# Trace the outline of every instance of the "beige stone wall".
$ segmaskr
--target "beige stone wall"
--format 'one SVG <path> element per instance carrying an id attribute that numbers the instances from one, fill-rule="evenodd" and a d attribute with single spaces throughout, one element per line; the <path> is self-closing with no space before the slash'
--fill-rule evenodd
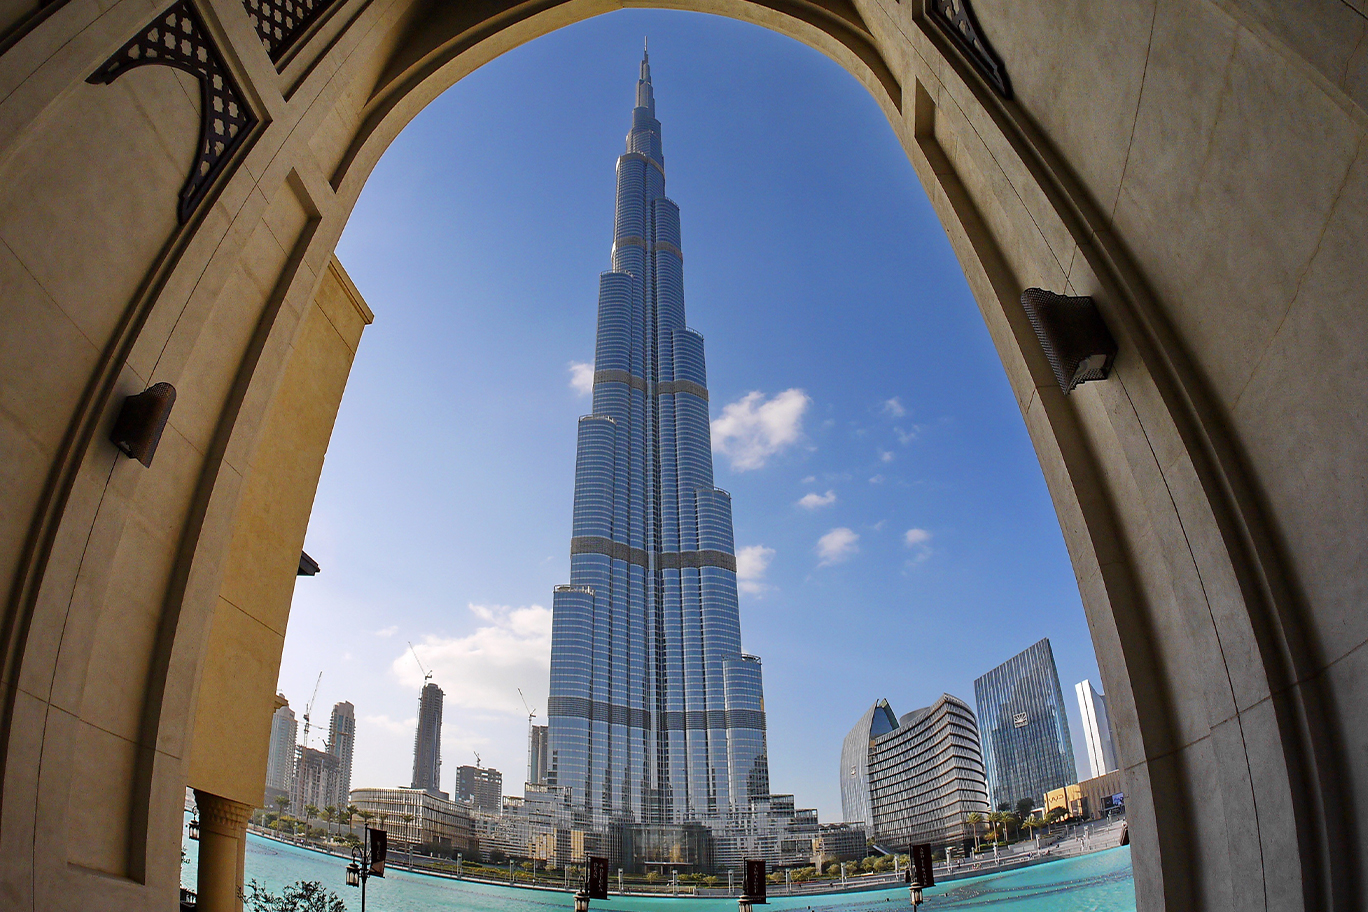
<path id="1" fill-rule="evenodd" d="M 923 17 L 919 0 L 687 0 L 667 4 L 738 17 L 805 41 L 850 69 L 884 109 L 947 230 L 1001 358 L 1041 461 L 1075 568 L 1119 735 L 1140 909 L 1358 909 L 1368 886 L 1368 713 L 1361 698 L 1368 675 L 1366 436 L 1368 237 L 1368 20 L 1362 0 L 974 1 L 978 19 L 1017 89 L 1005 103 Z M 505 50 L 566 24 L 631 3 L 608 0 L 419 4 L 411 0 L 341 0 L 278 66 L 267 57 L 239 0 L 196 0 L 207 29 L 262 123 L 218 187 L 186 226 L 176 223 L 175 200 L 194 153 L 200 95 L 188 74 L 149 66 L 97 87 L 84 79 L 167 5 L 166 0 L 0 3 L 0 509 L 0 685 L 0 908 L 144 909 L 174 902 L 182 788 L 256 803 L 293 567 L 341 385 L 360 318 L 330 297 L 332 250 L 369 171 L 397 132 L 442 89 Z M 1028 285 L 1093 295 L 1121 346 L 1112 379 L 1061 396 L 1016 299 Z M 121 458 L 105 438 L 122 398 L 160 380 L 176 384 L 178 401 L 152 468 Z M 285 459 L 292 439 L 311 459 Z"/>
<path id="2" fill-rule="evenodd" d="M 373 320 L 372 313 L 334 256 L 301 323 L 275 397 L 266 413 L 257 448 L 249 463 L 205 648 L 187 775 L 189 786 L 254 807 L 261 802 L 276 684 L 301 549 L 334 420 L 363 328 Z"/>

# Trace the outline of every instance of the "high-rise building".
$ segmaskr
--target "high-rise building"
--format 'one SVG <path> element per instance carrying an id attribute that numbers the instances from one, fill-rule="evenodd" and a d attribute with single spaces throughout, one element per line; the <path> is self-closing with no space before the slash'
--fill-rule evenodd
<path id="1" fill-rule="evenodd" d="M 1049 640 L 1043 639 L 974 681 L 980 737 L 987 774 L 990 800 L 994 808 L 1028 798 L 1040 807 L 1045 793 L 1078 781 L 1062 692 Z"/>
<path id="2" fill-rule="evenodd" d="M 642 61 L 626 151 L 618 160 L 612 268 L 600 276 L 592 413 L 579 420 L 569 583 L 555 589 L 550 679 L 548 784 L 570 788 L 574 806 L 600 826 L 612 820 L 664 825 L 719 818 L 769 793 L 761 660 L 742 653 L 730 495 L 714 486 L 703 338 L 685 325 L 679 210 L 664 194 L 664 161 L 648 57 Z"/>
<path id="3" fill-rule="evenodd" d="M 528 769 L 526 783 L 536 785 L 545 785 L 548 768 L 549 742 L 549 727 L 532 725 L 529 730 Z"/>
<path id="4" fill-rule="evenodd" d="M 444 693 L 437 684 L 429 682 L 424 685 L 420 695 L 414 752 L 413 774 L 411 788 L 424 789 L 445 798 L 448 794 L 440 790 L 441 746 L 441 733 Z"/>
<path id="5" fill-rule="evenodd" d="M 336 795 L 339 766 L 337 757 L 329 752 L 300 746 L 298 756 L 290 804 L 290 810 L 293 815 L 302 819 L 308 813 L 307 808 L 311 806 L 320 810 L 332 803 Z"/>
<path id="6" fill-rule="evenodd" d="M 464 765 L 458 767 L 455 790 L 455 800 L 469 804 L 478 810 L 493 814 L 501 813 L 502 806 L 502 773 L 496 769 Z"/>
<path id="7" fill-rule="evenodd" d="M 874 842 L 889 848 L 903 848 L 914 843 L 949 844 L 972 836 L 965 820 L 970 813 L 988 813 L 987 786 L 974 714 L 962 700 L 946 694 L 929 707 L 916 710 L 895 719 L 887 700 L 880 700 L 864 714 L 845 739 L 842 752 L 841 789 L 844 816 L 852 823 L 861 823 Z"/>
<path id="8" fill-rule="evenodd" d="M 1093 689 L 1089 679 L 1076 684 L 1076 690 L 1082 721 L 1083 733 L 1088 754 L 1091 777 L 1096 778 L 1118 769 L 1114 743 L 1105 695 Z"/>
<path id="9" fill-rule="evenodd" d="M 331 716 L 328 744 L 328 752 L 338 758 L 338 768 L 333 793 L 327 804 L 334 807 L 345 807 L 349 802 L 352 765 L 355 736 L 355 717 L 353 704 L 344 701 L 334 705 Z"/>
<path id="10" fill-rule="evenodd" d="M 277 694 L 277 701 L 281 704 L 273 715 L 268 753 L 266 785 L 268 790 L 275 790 L 278 794 L 287 795 L 291 792 L 296 753 L 297 727 L 296 717 L 284 696 Z"/>

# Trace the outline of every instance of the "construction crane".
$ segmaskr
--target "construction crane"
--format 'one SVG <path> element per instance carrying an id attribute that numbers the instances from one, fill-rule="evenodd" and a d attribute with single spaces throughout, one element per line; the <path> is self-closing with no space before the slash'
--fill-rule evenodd
<path id="1" fill-rule="evenodd" d="M 424 685 L 426 685 L 432 677 L 433 673 L 425 670 L 423 665 L 411 641 L 409 641 L 411 651 L 414 656 L 420 670 L 420 672 L 424 673 Z"/>
<path id="2" fill-rule="evenodd" d="M 323 672 L 320 670 L 315 686 L 313 694 L 303 713 L 304 726 L 303 735 L 303 747 L 307 748 L 308 742 L 312 710 L 316 699 Z"/>
<path id="3" fill-rule="evenodd" d="M 520 688 L 516 688 L 525 707 L 528 711 L 529 729 L 531 728 L 533 719 L 536 717 L 536 711 L 529 706 L 527 701 Z"/>
<path id="4" fill-rule="evenodd" d="M 476 768 L 481 768 L 481 758 L 478 752 L 473 752 L 475 757 L 476 763 Z"/>

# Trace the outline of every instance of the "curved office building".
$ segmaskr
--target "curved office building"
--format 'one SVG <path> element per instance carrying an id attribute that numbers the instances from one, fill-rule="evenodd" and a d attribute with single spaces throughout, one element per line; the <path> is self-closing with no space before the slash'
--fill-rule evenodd
<path id="1" fill-rule="evenodd" d="M 850 822 L 864 821 L 874 842 L 887 849 L 901 851 L 913 843 L 949 844 L 973 837 L 965 818 L 971 813 L 988 813 L 987 785 L 974 714 L 965 702 L 945 693 L 934 705 L 911 712 L 894 721 L 891 708 L 885 699 L 873 705 L 847 737 L 843 751 L 842 786 L 843 813 Z M 857 773 L 862 761 L 866 773 Z M 860 741 L 866 746 L 861 758 Z"/>
<path id="2" fill-rule="evenodd" d="M 731 496 L 714 486 L 703 337 L 685 325 L 679 209 L 664 194 L 664 161 L 648 60 L 643 59 L 625 155 L 619 157 L 612 268 L 600 276 L 592 413 L 579 421 L 569 584 L 554 590 L 550 680 L 548 784 L 570 788 L 575 809 L 596 825 L 612 822 L 667 824 L 722 818 L 769 793 L 761 662 L 741 651 Z"/>

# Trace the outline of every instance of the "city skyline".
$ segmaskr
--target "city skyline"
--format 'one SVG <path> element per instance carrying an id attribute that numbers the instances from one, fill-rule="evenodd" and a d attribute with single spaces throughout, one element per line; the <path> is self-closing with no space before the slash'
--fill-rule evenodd
<path id="1" fill-rule="evenodd" d="M 483 761 L 506 771 L 526 769 L 528 705 L 545 722 L 551 587 L 570 578 L 564 536 L 571 509 L 575 419 L 590 407 L 582 369 L 593 361 L 593 301 L 614 199 L 612 161 L 621 149 L 625 73 L 636 69 L 642 32 L 649 33 L 657 80 L 670 86 L 660 114 L 670 128 L 671 194 L 687 213 L 689 322 L 707 337 L 717 484 L 733 493 L 746 649 L 764 656 L 771 785 L 839 820 L 839 795 L 830 775 L 850 720 L 875 692 L 902 706 L 929 706 L 943 691 L 968 697 L 973 676 L 1048 634 L 1068 680 L 1099 679 L 1074 579 L 1020 414 L 955 260 L 884 117 L 861 86 L 820 54 L 750 25 L 701 16 L 631 10 L 595 18 L 509 52 L 468 77 L 415 118 L 375 169 L 338 252 L 378 316 L 360 348 L 325 466 L 306 545 L 323 570 L 297 590 L 280 686 L 299 703 L 312 689 L 320 649 L 330 656 L 319 699 L 357 702 L 356 785 L 407 785 L 420 674 L 404 643 L 410 639 L 447 694 L 442 753 L 460 763 Z"/>

